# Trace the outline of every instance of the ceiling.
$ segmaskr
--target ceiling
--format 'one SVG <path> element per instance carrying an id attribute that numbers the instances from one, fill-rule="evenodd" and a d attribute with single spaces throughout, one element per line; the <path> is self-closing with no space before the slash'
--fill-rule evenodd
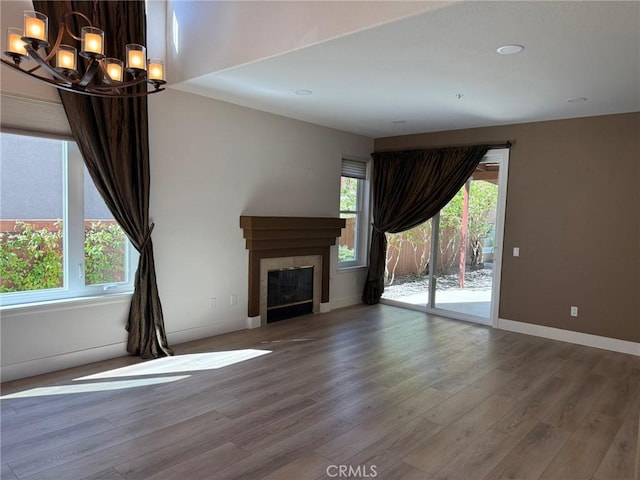
<path id="1" fill-rule="evenodd" d="M 179 84 L 177 88 L 248 107 L 375 138 L 396 135 L 627 112 L 640 111 L 640 1 L 593 1 L 462 1 L 431 11 L 283 54 L 198 77 Z M 495 49 L 510 43 L 526 47 L 520 54 L 500 56 Z M 586 101 L 574 103 L 566 99 L 584 97 Z M 312 91 L 306 95 L 295 94 L 300 90 Z"/>

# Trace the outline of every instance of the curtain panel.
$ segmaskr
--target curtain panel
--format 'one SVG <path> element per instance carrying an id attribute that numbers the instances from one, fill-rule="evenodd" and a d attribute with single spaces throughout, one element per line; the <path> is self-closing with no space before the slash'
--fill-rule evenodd
<path id="1" fill-rule="evenodd" d="M 370 251 L 369 267 L 362 297 L 362 301 L 367 304 L 374 304 L 378 303 L 384 291 L 384 282 L 387 247 L 386 232 L 397 233 L 408 230 L 425 222 L 441 210 L 456 194 L 473 172 L 488 150 L 488 144 L 477 146 L 441 148 L 437 149 L 382 152 L 373 154 L 372 191 L 372 201 L 373 227 Z"/>
<path id="2" fill-rule="evenodd" d="M 79 147 L 89 174 L 109 209 L 140 255 L 134 283 L 134 289 L 126 329 L 128 333 L 127 352 L 145 358 L 155 358 L 174 354 L 167 344 L 161 304 L 158 293 L 151 236 L 153 225 L 149 225 L 149 203 L 150 183 L 147 98 L 99 98 L 59 90 L 59 94 L 68 118 L 72 133 Z M 146 44 L 146 17 L 144 0 L 94 1 L 49 1 L 33 0 L 34 9 L 48 15 L 50 36 L 55 39 L 66 12 L 78 11 L 87 16 L 95 26 L 104 30 L 105 53 L 108 57 L 125 58 L 125 45 L 129 43 Z M 78 36 L 85 21 L 75 16 L 69 26 Z M 75 44 L 73 39 L 65 38 L 62 43 Z"/>

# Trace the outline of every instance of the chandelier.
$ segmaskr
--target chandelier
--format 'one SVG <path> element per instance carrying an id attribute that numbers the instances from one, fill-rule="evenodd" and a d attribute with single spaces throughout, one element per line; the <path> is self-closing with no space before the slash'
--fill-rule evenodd
<path id="1" fill-rule="evenodd" d="M 147 59 L 145 46 L 137 44 L 126 44 L 126 63 L 116 58 L 107 58 L 104 54 L 104 31 L 94 27 L 88 17 L 77 11 L 67 13 L 60 25 L 57 39 L 47 55 L 45 51 L 50 45 L 48 41 L 48 18 L 44 14 L 34 11 L 24 11 L 24 30 L 17 28 L 8 28 L 5 55 L 14 62 L 1 59 L 2 63 L 21 73 L 40 80 L 59 89 L 82 94 L 101 97 L 138 97 L 163 91 L 166 83 L 164 76 L 164 61 L 155 58 Z M 65 32 L 74 39 L 81 42 L 80 56 L 87 61 L 83 74 L 79 69 L 77 48 L 62 43 Z M 81 28 L 81 36 L 74 35 L 69 26 L 69 21 L 73 16 L 81 17 L 88 25 Z M 133 87 L 148 83 L 153 88 L 142 91 Z M 37 64 L 30 68 L 23 67 L 26 60 L 32 60 Z"/>

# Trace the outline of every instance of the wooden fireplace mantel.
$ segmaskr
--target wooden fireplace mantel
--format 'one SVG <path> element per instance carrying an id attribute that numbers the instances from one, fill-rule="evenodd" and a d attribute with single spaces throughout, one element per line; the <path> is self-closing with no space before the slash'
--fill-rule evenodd
<path id="1" fill-rule="evenodd" d="M 259 315 L 260 301 L 260 262 L 262 258 L 270 258 L 312 255 L 322 255 L 322 284 L 321 301 L 325 303 L 329 301 L 330 247 L 336 244 L 336 238 L 341 236 L 341 231 L 345 226 L 346 220 L 338 218 L 316 217 L 280 217 L 240 216 L 240 223 L 249 253 L 249 279 L 248 302 L 248 317 L 255 317 Z"/>

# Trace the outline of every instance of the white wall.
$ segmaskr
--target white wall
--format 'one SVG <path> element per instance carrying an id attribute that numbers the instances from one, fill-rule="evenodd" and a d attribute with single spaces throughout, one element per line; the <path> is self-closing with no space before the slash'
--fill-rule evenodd
<path id="1" fill-rule="evenodd" d="M 1 358 L 2 368 L 0 377 L 2 381 L 6 381 L 92 362 L 126 354 L 126 337 L 125 326 L 129 307 L 130 295 L 122 295 L 98 300 L 83 299 L 75 301 L 59 302 L 16 308 L 4 308 L 0 313 Z"/>
<path id="2" fill-rule="evenodd" d="M 373 140 L 173 90 L 149 97 L 151 176 L 151 216 L 156 225 L 153 235 L 158 281 L 169 342 L 174 343 L 246 328 L 248 285 L 248 257 L 239 223 L 239 215 L 337 216 L 339 209 L 339 180 L 342 155 L 368 157 L 373 148 Z M 127 315 L 129 295 L 107 299 L 57 303 L 35 307 L 4 309 L 0 320 L 2 375 L 4 381 L 125 354 L 126 333 L 124 327 Z M 365 270 L 337 273 L 334 247 L 330 297 L 332 307 L 358 303 Z M 216 297 L 216 309 L 209 309 L 209 297 Z M 230 305 L 229 297 L 237 294 L 237 305 Z"/>
<path id="3" fill-rule="evenodd" d="M 153 237 L 159 286 L 168 332 L 182 332 L 182 338 L 192 338 L 245 328 L 247 315 L 248 279 L 248 254 L 239 224 L 240 215 L 293 216 L 339 216 L 339 183 L 342 154 L 368 158 L 373 146 L 371 139 L 240 107 L 178 91 L 170 91 L 150 98 L 152 175 L 151 216 L 156 225 Z M 332 305 L 341 306 L 358 302 L 365 272 L 360 270 L 337 274 L 336 252 L 334 247 L 330 298 Z M 230 295 L 238 295 L 237 305 L 230 305 Z M 216 308 L 209 309 L 210 297 L 216 297 Z"/>

